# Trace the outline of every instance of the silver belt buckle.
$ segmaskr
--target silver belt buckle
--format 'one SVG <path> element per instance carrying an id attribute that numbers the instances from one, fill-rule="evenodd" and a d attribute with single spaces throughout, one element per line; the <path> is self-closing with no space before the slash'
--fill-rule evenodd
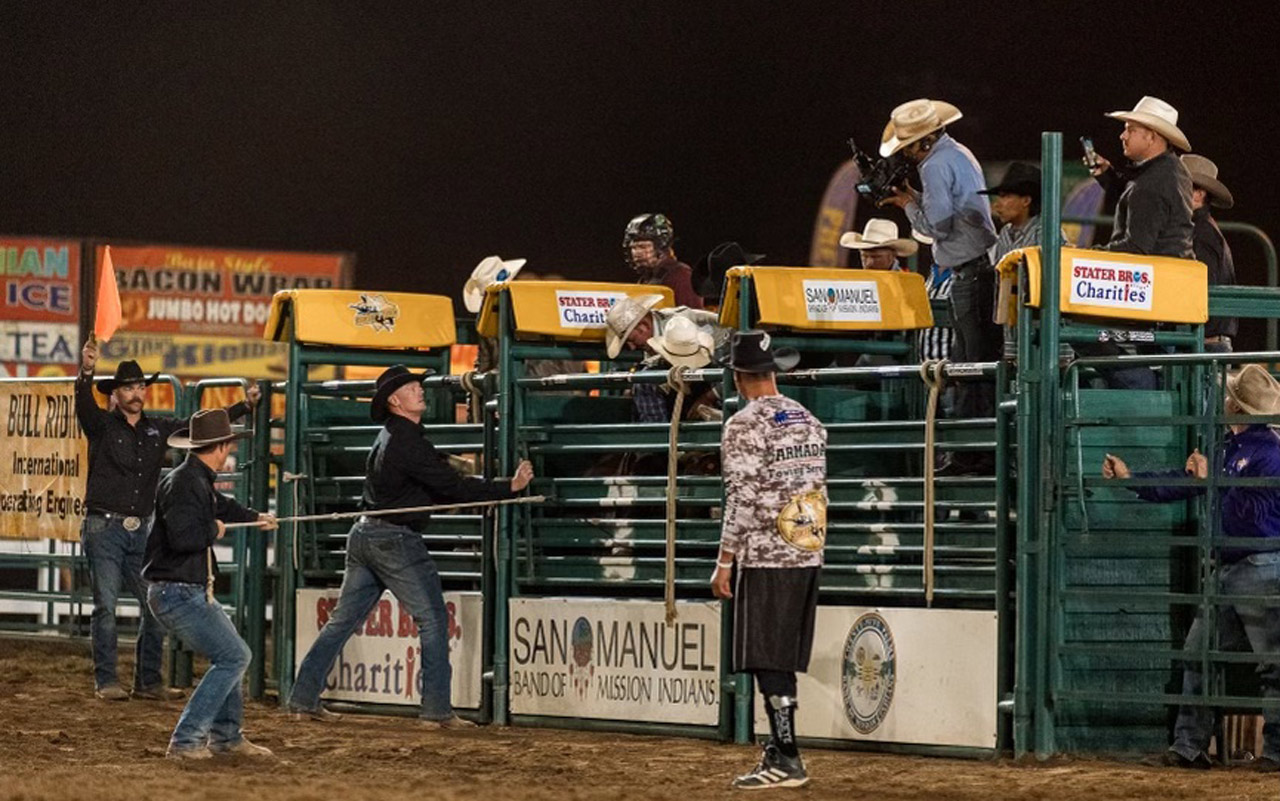
<path id="1" fill-rule="evenodd" d="M 123 526 L 128 532 L 133 532 L 139 529 L 141 525 L 141 519 L 136 516 L 127 516 L 123 518 Z"/>

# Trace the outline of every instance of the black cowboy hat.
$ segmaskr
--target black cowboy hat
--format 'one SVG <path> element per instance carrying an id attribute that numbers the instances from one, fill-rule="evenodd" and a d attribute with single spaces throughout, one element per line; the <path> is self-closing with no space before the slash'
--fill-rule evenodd
<path id="1" fill-rule="evenodd" d="M 1041 190 L 1041 170 L 1034 165 L 1024 162 L 1013 162 L 1009 166 L 999 185 L 978 192 L 978 194 L 994 195 L 1005 194 L 1012 194 L 1030 197 L 1038 197 Z"/>
<path id="2" fill-rule="evenodd" d="M 399 388 L 409 383 L 419 382 L 435 372 L 429 369 L 420 374 L 411 373 L 405 365 L 395 365 L 386 369 L 376 380 L 376 390 L 371 403 L 370 414 L 372 421 L 381 422 L 385 420 L 389 414 L 388 403 L 390 396 Z"/>
<path id="3" fill-rule="evenodd" d="M 800 362 L 800 355 L 795 349 L 787 347 L 772 349 L 770 343 L 770 334 L 761 330 L 747 330 L 733 333 L 731 341 L 730 365 L 734 371 L 759 374 L 790 371 Z"/>
<path id="4" fill-rule="evenodd" d="M 707 254 L 702 257 L 693 268 L 691 278 L 695 291 L 706 300 L 719 300 L 722 292 L 725 275 L 729 268 L 736 266 L 757 264 L 765 258 L 764 254 L 747 253 L 737 242 L 724 242 L 717 245 Z"/>
<path id="5" fill-rule="evenodd" d="M 148 386 L 157 381 L 160 373 L 155 373 L 149 379 L 145 376 L 137 361 L 127 360 L 118 365 L 114 377 L 100 379 L 96 384 L 96 390 L 105 395 L 110 395 L 118 386 L 139 383 Z"/>
<path id="6" fill-rule="evenodd" d="M 182 449 L 191 449 L 249 437 L 250 433 L 239 427 L 232 428 L 227 410 L 220 408 L 196 411 L 190 419 L 188 426 L 180 429 L 170 436 L 167 441 L 169 446 Z"/>

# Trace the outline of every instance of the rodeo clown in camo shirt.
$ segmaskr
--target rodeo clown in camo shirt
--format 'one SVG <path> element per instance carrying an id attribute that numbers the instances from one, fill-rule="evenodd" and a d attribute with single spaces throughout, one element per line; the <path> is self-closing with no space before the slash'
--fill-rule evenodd
<path id="1" fill-rule="evenodd" d="M 733 786 L 746 789 L 803 785 L 809 780 L 795 742 L 796 673 L 807 671 L 814 633 L 819 577 L 826 535 L 826 429 L 804 406 L 778 393 L 775 374 L 793 368 L 800 357 L 791 349 L 770 350 L 769 336 L 761 330 L 734 333 L 731 358 L 736 388 L 747 404 L 726 423 L 722 439 L 722 467 L 726 496 L 719 556 L 711 587 L 718 598 L 734 598 L 733 670 L 753 673 L 764 700 L 771 731 L 758 767 L 735 780 Z M 730 574 L 735 560 L 738 567 L 736 584 L 730 592 Z"/>

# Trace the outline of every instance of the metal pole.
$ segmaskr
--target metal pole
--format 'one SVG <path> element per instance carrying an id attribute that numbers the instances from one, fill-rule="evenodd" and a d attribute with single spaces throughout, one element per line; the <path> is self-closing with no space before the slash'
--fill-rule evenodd
<path id="1" fill-rule="evenodd" d="M 294 566 L 296 557 L 294 536 L 295 524 L 288 530 L 279 530 L 276 535 L 276 556 L 278 572 L 277 596 L 273 614 L 275 668 L 279 702 L 284 705 L 292 688 L 295 641 L 295 611 L 298 574 Z M 286 403 L 283 472 L 277 481 L 278 507 L 282 516 L 296 515 L 294 479 L 286 482 L 283 473 L 298 476 L 302 471 L 302 433 L 306 425 L 301 408 L 302 384 L 306 379 L 301 344 L 291 338 L 288 353 L 288 379 L 286 385 Z"/>
<path id="2" fill-rule="evenodd" d="M 1055 730 L 1050 701 L 1054 673 L 1051 653 L 1054 649 L 1052 603 L 1057 521 L 1054 497 L 1057 433 L 1060 416 L 1059 330 L 1060 318 L 1062 135 L 1057 132 L 1044 132 L 1042 136 L 1042 186 L 1041 282 L 1039 419 L 1036 423 L 1050 435 L 1041 437 L 1037 447 L 1039 474 L 1027 476 L 1027 480 L 1036 481 L 1040 486 L 1036 519 L 1039 525 L 1040 553 L 1036 615 L 1038 632 L 1037 653 L 1040 681 L 1035 701 L 1038 755 L 1046 756 L 1055 750 Z"/>
<path id="3" fill-rule="evenodd" d="M 493 721 L 498 725 L 508 725 L 510 721 L 509 700 L 509 603 L 512 592 L 511 566 L 513 519 L 513 510 L 500 507 L 495 537 L 496 592 L 494 597 L 485 599 L 486 603 L 493 603 L 494 660 L 493 671 Z M 498 449 L 498 469 L 504 474 L 510 473 L 515 463 L 515 434 L 513 393 L 516 389 L 512 348 L 515 330 L 509 292 L 499 292 Z"/>

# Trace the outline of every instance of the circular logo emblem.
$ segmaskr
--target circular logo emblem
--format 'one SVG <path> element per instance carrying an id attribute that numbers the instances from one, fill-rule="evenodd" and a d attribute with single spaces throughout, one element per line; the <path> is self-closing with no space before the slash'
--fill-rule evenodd
<path id="1" fill-rule="evenodd" d="M 594 674 L 593 655 L 593 637 L 590 621 L 584 617 L 579 617 L 574 623 L 570 637 L 572 656 L 568 669 L 570 682 L 579 699 L 585 699 L 589 691 L 590 683 Z"/>
<path id="2" fill-rule="evenodd" d="M 782 539 L 796 549 L 807 552 L 815 552 L 821 550 L 825 544 L 826 528 L 826 513 L 827 501 L 823 492 L 811 491 L 794 496 L 783 509 L 777 520 L 777 528 Z"/>
<path id="3" fill-rule="evenodd" d="M 846 716 L 857 732 L 867 734 L 874 732 L 886 717 L 892 702 L 896 676 L 896 652 L 892 634 L 886 621 L 875 612 L 859 616 L 849 631 L 843 652 L 842 675 L 842 692 Z"/>
<path id="4" fill-rule="evenodd" d="M 835 304 L 836 300 L 836 293 L 834 287 L 830 287 L 827 291 L 827 299 L 829 304 Z"/>

